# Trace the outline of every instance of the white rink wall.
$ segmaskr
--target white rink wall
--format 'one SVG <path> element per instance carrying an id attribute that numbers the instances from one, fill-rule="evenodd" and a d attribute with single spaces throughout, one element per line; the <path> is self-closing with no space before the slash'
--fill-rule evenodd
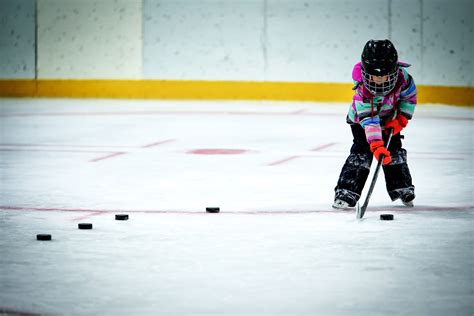
<path id="1" fill-rule="evenodd" d="M 353 64 L 360 55 L 360 50 L 366 39 L 373 37 L 387 37 L 387 25 L 380 29 L 375 27 L 374 23 L 360 20 L 360 3 L 352 1 L 244 1 L 210 0 L 195 2 L 185 0 L 169 1 L 145 1 L 145 78 L 232 80 L 306 81 L 327 82 L 349 82 Z M 387 2 L 383 1 L 370 1 L 376 15 L 386 15 Z"/>
<path id="2" fill-rule="evenodd" d="M 13 79 L 26 78 L 34 78 L 35 74 L 35 8 L 34 1 L 30 0 L 0 0 L 0 78 L 9 78 Z"/>
<path id="3" fill-rule="evenodd" d="M 141 1 L 119 0 L 38 0 L 38 77 L 43 78 L 61 79 L 74 78 L 104 78 L 137 79 L 141 77 L 142 71 L 142 59 L 141 30 L 142 26 L 141 9 Z"/>
<path id="4" fill-rule="evenodd" d="M 470 0 L 364 0 L 360 1 L 336 0 L 198 0 L 1 0 L 0 5 L 0 78 L 91 79 L 171 79 L 315 82 L 350 82 L 351 67 L 359 58 L 363 46 L 369 38 L 390 38 L 398 48 L 400 58 L 413 64 L 411 71 L 420 85 L 472 86 L 473 23 L 474 2 Z"/>

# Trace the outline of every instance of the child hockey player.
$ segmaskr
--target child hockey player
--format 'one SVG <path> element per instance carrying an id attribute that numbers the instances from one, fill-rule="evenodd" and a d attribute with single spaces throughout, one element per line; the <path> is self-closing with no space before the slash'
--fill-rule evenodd
<path id="1" fill-rule="evenodd" d="M 355 85 L 353 89 L 355 93 L 346 119 L 351 128 L 353 136 L 353 144 L 348 157 L 343 166 L 335 191 L 335 198 L 333 207 L 339 209 L 343 208 L 354 207 L 359 199 L 369 174 L 373 156 L 379 161 L 380 156 L 384 155 L 382 163 L 385 176 L 386 188 L 392 201 L 399 199 L 407 206 L 412 207 L 415 196 L 414 187 L 407 163 L 407 151 L 402 148 L 400 131 L 406 127 L 414 112 L 417 90 L 413 79 L 405 69 L 411 65 L 398 61 L 398 54 L 393 44 L 388 40 L 371 40 L 366 43 L 361 56 L 361 61 L 354 66 L 352 74 Z M 393 135 L 388 148 L 384 145 L 389 137 L 389 129 L 393 129 Z"/>

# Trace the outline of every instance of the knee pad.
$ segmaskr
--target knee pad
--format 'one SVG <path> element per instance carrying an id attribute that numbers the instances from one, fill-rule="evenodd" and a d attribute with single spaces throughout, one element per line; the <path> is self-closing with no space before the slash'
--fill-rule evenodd
<path id="1" fill-rule="evenodd" d="M 368 169 L 370 170 L 371 163 L 373 158 L 372 154 L 364 153 L 351 153 L 347 159 L 347 164 L 349 164 L 354 167 L 359 168 Z"/>
<path id="2" fill-rule="evenodd" d="M 390 153 L 391 155 L 392 160 L 390 164 L 388 165 L 395 165 L 406 164 L 407 162 L 407 153 L 405 149 L 401 148 L 401 149 L 394 151 Z"/>

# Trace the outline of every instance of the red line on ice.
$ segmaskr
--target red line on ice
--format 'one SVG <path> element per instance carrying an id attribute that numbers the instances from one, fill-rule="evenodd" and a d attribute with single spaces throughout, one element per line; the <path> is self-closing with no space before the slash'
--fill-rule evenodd
<path id="1" fill-rule="evenodd" d="M 252 152 L 251 150 L 241 149 L 236 149 L 216 148 L 203 148 L 201 149 L 196 149 L 190 150 L 186 152 L 187 154 L 206 155 L 235 155 L 247 153 Z"/>
<path id="2" fill-rule="evenodd" d="M 126 146 L 116 145 L 118 146 L 110 145 L 86 145 L 64 144 L 42 144 L 40 143 L 36 144 L 26 143 L 22 144 L 16 143 L 0 143 L 0 146 L 5 147 L 49 147 L 70 148 L 140 148 L 136 146 Z"/>
<path id="3" fill-rule="evenodd" d="M 170 139 L 161 141 L 141 146 L 129 146 L 115 145 L 117 146 L 111 145 L 86 145 L 64 144 L 43 144 L 37 143 L 39 144 L 26 143 L 22 144 L 18 143 L 0 143 L 0 147 L 45 147 L 76 148 L 130 148 L 128 149 L 135 148 L 147 148 L 159 145 L 177 141 L 174 139 Z"/>
<path id="4" fill-rule="evenodd" d="M 88 214 L 81 216 L 73 218 L 72 221 L 77 221 L 86 219 L 92 216 L 101 215 L 105 213 L 101 211 L 94 211 L 96 212 L 91 212 Z"/>
<path id="5" fill-rule="evenodd" d="M 110 152 L 104 151 L 100 151 L 80 150 L 61 150 L 41 149 L 27 149 L 9 148 L 0 148 L 0 151 L 22 152 L 54 152 L 73 153 L 100 153 L 102 154 L 107 153 L 112 153 Z"/>
<path id="6" fill-rule="evenodd" d="M 335 116 L 339 117 L 342 115 L 338 113 L 317 113 L 296 111 L 290 112 L 262 112 L 248 111 L 244 112 L 232 111 L 168 111 L 142 111 L 133 112 L 128 112 L 65 112 L 33 113 L 25 113 L 3 114 L 0 117 L 20 117 L 43 116 L 106 116 L 119 115 L 123 116 L 128 115 L 199 115 L 249 115 L 278 116 L 291 115 L 326 116 Z M 465 117 L 425 115 L 418 115 L 417 118 L 424 119 L 452 120 L 455 121 L 474 121 L 474 118 L 470 117 Z"/>
<path id="7" fill-rule="evenodd" d="M 161 141 L 153 143 L 146 145 L 140 147 L 143 148 L 147 148 L 156 146 L 161 145 L 167 143 L 173 142 L 177 141 L 174 139 L 169 139 L 167 140 Z"/>
<path id="8" fill-rule="evenodd" d="M 299 158 L 301 156 L 298 156 L 294 155 L 296 156 L 291 156 L 287 158 L 273 162 L 268 164 L 268 166 L 273 166 L 285 163 L 292 160 Z"/>
<path id="9" fill-rule="evenodd" d="M 336 144 L 337 143 L 327 143 L 329 144 L 322 145 L 313 149 L 309 150 L 312 151 L 319 151 L 323 149 L 325 149 L 332 146 Z"/>
<path id="10" fill-rule="evenodd" d="M 268 166 L 273 166 L 285 163 L 292 160 L 302 157 L 301 155 L 295 155 L 284 159 L 273 162 L 268 164 Z M 328 143 L 312 149 L 309 151 L 319 151 L 332 146 L 336 144 L 337 143 Z"/>
<path id="11" fill-rule="evenodd" d="M 0 206 L 0 211 L 39 211 L 62 212 L 85 212 L 89 213 L 84 218 L 97 215 L 111 213 L 121 213 L 125 212 L 138 213 L 163 214 L 208 214 L 204 211 L 180 210 L 159 210 L 155 209 L 145 210 L 135 210 L 131 209 L 127 210 L 117 208 L 113 210 L 100 209 L 60 208 L 16 207 L 18 206 Z M 474 210 L 474 205 L 454 206 L 424 206 L 422 205 L 411 208 L 386 206 L 377 206 L 369 207 L 368 212 L 393 212 L 391 211 L 398 212 L 408 213 L 420 211 L 461 211 Z M 230 211 L 221 211 L 221 214 L 233 214 L 237 215 L 242 214 L 261 215 L 272 214 L 276 215 L 281 214 L 314 214 L 323 213 L 340 214 L 355 213 L 355 209 L 338 210 L 330 209 L 329 207 L 326 209 L 300 210 L 283 210 L 279 211 L 275 210 L 260 211 L 256 210 Z"/>
<path id="12" fill-rule="evenodd" d="M 106 156 L 101 157 L 90 160 L 88 161 L 91 162 L 95 162 L 103 160 L 108 159 L 121 155 L 127 154 L 127 152 L 116 152 L 111 154 L 110 154 Z"/>
<path id="13" fill-rule="evenodd" d="M 295 111 L 291 112 L 291 114 L 297 115 L 298 114 L 302 114 L 308 111 L 308 109 L 302 109 Z"/>

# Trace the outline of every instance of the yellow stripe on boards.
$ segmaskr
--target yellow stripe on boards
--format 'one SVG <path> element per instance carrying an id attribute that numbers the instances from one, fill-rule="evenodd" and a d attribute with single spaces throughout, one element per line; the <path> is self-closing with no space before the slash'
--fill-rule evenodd
<path id="1" fill-rule="evenodd" d="M 418 94 L 417 99 L 418 103 L 439 103 L 456 105 L 469 106 L 474 106 L 474 87 L 459 87 L 437 86 L 431 86 L 417 85 Z"/>
<path id="2" fill-rule="evenodd" d="M 353 95 L 352 84 L 340 83 L 271 82 L 233 81 L 196 81 L 174 80 L 52 80 L 41 79 L 37 80 L 0 80 L 0 97 L 38 97 L 83 98 L 115 98 L 148 99 L 204 100 L 261 100 L 294 101 L 336 102 L 350 102 Z M 418 85 L 418 103 L 438 103 L 458 105 L 474 105 L 474 87 L 455 87 Z"/>
<path id="3" fill-rule="evenodd" d="M 37 82 L 36 80 L 0 80 L 0 97 L 32 97 L 36 96 Z"/>

